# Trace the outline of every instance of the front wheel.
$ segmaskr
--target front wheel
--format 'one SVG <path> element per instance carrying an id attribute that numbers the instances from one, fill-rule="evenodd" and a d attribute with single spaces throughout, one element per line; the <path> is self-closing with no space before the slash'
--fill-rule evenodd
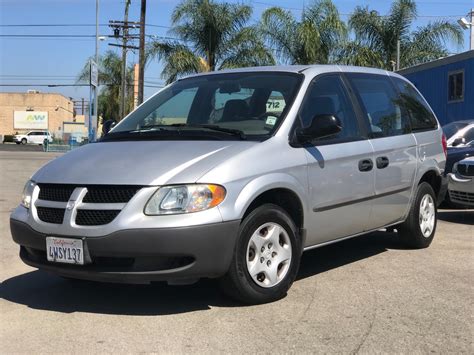
<path id="1" fill-rule="evenodd" d="M 26 145 L 27 144 L 27 140 L 28 139 L 24 138 L 21 140 L 21 144 Z"/>
<path id="2" fill-rule="evenodd" d="M 222 281 L 223 291 L 231 297 L 243 302 L 254 304 L 270 302 L 283 298 L 295 279 L 299 266 L 301 254 L 301 241 L 297 236 L 297 229 L 293 221 L 285 211 L 278 206 L 271 204 L 264 204 L 253 211 L 242 221 L 237 242 L 229 271 Z"/>
<path id="3" fill-rule="evenodd" d="M 424 182 L 419 185 L 418 186 L 415 197 L 408 216 L 405 222 L 398 227 L 399 236 L 402 242 L 408 247 L 417 249 L 421 248 L 425 248 L 429 246 L 433 240 L 436 229 L 437 221 L 437 213 L 436 196 L 430 184 Z"/>

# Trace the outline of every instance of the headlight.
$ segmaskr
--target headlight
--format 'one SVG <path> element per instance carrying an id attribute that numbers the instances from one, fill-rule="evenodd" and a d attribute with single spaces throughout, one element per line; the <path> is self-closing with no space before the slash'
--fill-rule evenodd
<path id="1" fill-rule="evenodd" d="M 457 170 L 458 164 L 459 163 L 455 163 L 452 168 L 452 173 L 456 174 L 458 169 Z"/>
<path id="2" fill-rule="evenodd" d="M 176 214 L 196 212 L 205 210 L 216 206 L 224 200 L 226 192 L 223 186 L 208 184 L 194 184 L 190 185 L 185 185 L 165 186 L 158 189 L 147 203 L 144 212 L 147 215 L 153 215 Z"/>
<path id="3" fill-rule="evenodd" d="M 22 194 L 21 205 L 25 206 L 24 207 L 29 209 L 31 205 L 32 196 L 34 188 L 37 185 L 32 181 L 31 180 L 26 183 Z"/>

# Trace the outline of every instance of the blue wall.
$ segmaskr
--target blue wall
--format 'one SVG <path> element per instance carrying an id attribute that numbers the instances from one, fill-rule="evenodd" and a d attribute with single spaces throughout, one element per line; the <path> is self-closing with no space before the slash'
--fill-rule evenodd
<path id="1" fill-rule="evenodd" d="M 474 119 L 474 57 L 456 62 L 406 74 L 402 74 L 413 83 L 423 95 L 433 109 L 441 125 L 454 121 L 470 119 Z M 448 103 L 448 72 L 454 71 L 464 69 L 464 81 L 465 89 L 463 102 L 458 102 Z"/>

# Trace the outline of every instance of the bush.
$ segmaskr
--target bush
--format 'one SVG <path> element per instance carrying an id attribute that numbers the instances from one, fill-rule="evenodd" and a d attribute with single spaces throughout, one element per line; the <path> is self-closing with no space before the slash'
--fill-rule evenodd
<path id="1" fill-rule="evenodd" d="M 15 136 L 11 135 L 4 135 L 3 138 L 3 143 L 6 143 L 13 142 L 13 137 Z"/>

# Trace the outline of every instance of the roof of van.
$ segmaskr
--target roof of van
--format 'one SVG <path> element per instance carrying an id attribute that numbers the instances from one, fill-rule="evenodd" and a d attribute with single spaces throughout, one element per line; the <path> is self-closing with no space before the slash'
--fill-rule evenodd
<path id="1" fill-rule="evenodd" d="M 315 75 L 327 72 L 353 72 L 366 73 L 390 75 L 400 77 L 398 74 L 381 69 L 365 67 L 338 65 L 279 65 L 275 66 L 268 66 L 250 67 L 231 69 L 226 69 L 217 71 L 198 73 L 186 77 L 193 77 L 207 75 L 212 75 L 229 73 L 250 72 L 279 72 L 302 73 L 311 75 Z"/>

